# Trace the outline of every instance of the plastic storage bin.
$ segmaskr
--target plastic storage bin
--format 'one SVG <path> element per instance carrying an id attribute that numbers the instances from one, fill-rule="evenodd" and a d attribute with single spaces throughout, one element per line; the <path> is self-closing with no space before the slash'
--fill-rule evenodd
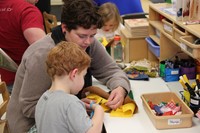
<path id="1" fill-rule="evenodd" d="M 200 58 L 200 53 L 199 55 L 200 51 L 200 44 L 194 44 L 195 40 L 199 39 L 198 38 L 193 36 L 184 36 L 180 37 L 181 42 L 180 46 L 182 50 L 183 50 L 188 54 L 194 58 Z"/>
<path id="2" fill-rule="evenodd" d="M 165 64 L 161 63 L 160 64 L 160 77 L 161 77 L 166 81 L 164 82 L 177 81 L 179 80 L 179 75 L 180 71 L 179 73 L 179 68 L 172 68 L 174 69 L 170 68 L 165 68 Z"/>
<path id="3" fill-rule="evenodd" d="M 149 37 L 145 38 L 146 42 L 147 40 L 149 50 L 157 57 L 160 57 L 160 46 Z"/>
<path id="4" fill-rule="evenodd" d="M 181 42 L 180 37 L 184 36 L 188 35 L 187 34 L 186 30 L 182 28 L 179 26 L 175 26 L 174 29 L 174 39 L 178 41 L 179 42 Z"/>
<path id="5" fill-rule="evenodd" d="M 165 68 L 165 74 L 163 78 L 166 82 L 174 81 L 178 81 L 179 79 L 179 68 L 172 68 L 174 69 L 170 68 Z"/>
<path id="6" fill-rule="evenodd" d="M 180 75 L 182 75 L 187 74 L 185 75 L 189 78 L 187 79 L 195 79 L 196 77 L 196 67 L 195 66 L 193 67 L 185 67 L 181 66 L 180 69 Z"/>
<path id="7" fill-rule="evenodd" d="M 155 128 L 160 129 L 167 129 L 180 128 L 191 127 L 192 125 L 192 118 L 194 115 L 193 111 L 188 107 L 178 95 L 173 92 L 162 92 L 160 93 L 150 93 L 141 95 L 141 97 L 143 104 L 144 109 L 155 127 Z M 174 102 L 179 104 L 180 105 L 182 110 L 182 114 L 180 115 L 162 116 L 156 116 L 153 112 L 149 106 L 147 102 L 149 100 L 153 102 L 151 103 L 158 104 L 162 102 L 169 102 L 173 100 Z"/>
<path id="8" fill-rule="evenodd" d="M 171 21 L 170 20 L 162 19 L 164 31 L 170 35 L 173 36 L 173 25 Z"/>

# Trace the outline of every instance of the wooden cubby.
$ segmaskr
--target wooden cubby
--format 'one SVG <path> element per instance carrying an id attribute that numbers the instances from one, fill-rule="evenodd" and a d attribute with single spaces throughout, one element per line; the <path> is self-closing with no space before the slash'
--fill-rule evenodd
<path id="1" fill-rule="evenodd" d="M 194 58 L 200 58 L 200 45 L 198 45 L 194 44 L 194 40 L 200 38 L 200 24 L 192 25 L 184 25 L 182 21 L 178 21 L 176 20 L 176 16 L 170 14 L 163 11 L 164 8 L 168 8 L 172 7 L 172 5 L 167 3 L 159 3 L 157 4 L 150 4 L 149 9 L 149 35 L 159 46 L 160 44 L 160 56 L 158 57 L 154 56 L 154 54 L 149 51 L 148 52 L 148 59 L 150 60 L 157 61 L 155 60 L 160 61 L 171 58 L 174 55 L 179 52 L 183 51 L 186 55 L 186 56 Z"/>
<path id="2" fill-rule="evenodd" d="M 147 57 L 148 49 L 147 42 L 146 42 L 144 37 L 139 38 L 137 37 L 132 36 L 130 32 L 126 29 L 123 29 L 121 32 L 121 40 L 124 45 L 125 45 L 124 50 L 124 61 L 125 63 L 129 63 L 133 61 L 140 60 L 145 58 L 145 59 L 149 58 Z"/>

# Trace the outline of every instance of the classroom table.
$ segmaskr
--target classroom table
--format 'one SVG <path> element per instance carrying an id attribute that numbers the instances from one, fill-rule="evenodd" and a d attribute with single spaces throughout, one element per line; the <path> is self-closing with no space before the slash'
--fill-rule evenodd
<path id="1" fill-rule="evenodd" d="M 168 129 L 160 130 L 156 129 L 146 113 L 143 107 L 141 98 L 140 96 L 145 93 L 163 92 L 167 92 L 171 91 L 176 92 L 180 97 L 179 91 L 183 89 L 182 88 L 179 82 L 164 82 L 164 80 L 160 78 L 150 78 L 150 81 L 146 81 L 130 80 L 131 86 L 131 90 L 133 91 L 134 97 L 135 100 L 138 106 L 138 112 L 132 116 L 133 117 L 128 118 L 110 117 L 108 113 L 105 113 L 104 122 L 105 128 L 107 132 L 108 133 L 131 133 L 135 132 L 142 133 L 199 133 L 200 131 L 200 120 L 195 117 L 193 117 L 193 123 L 192 127 L 188 128 Z M 107 90 L 107 88 L 96 80 L 94 78 L 93 82 L 93 85 L 96 86 L 100 87 L 105 90 Z"/>

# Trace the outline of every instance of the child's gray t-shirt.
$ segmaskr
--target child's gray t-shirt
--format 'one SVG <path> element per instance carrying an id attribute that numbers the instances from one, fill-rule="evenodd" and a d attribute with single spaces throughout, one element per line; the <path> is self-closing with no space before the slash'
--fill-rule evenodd
<path id="1" fill-rule="evenodd" d="M 87 113 L 85 107 L 84 103 L 75 96 L 73 95 L 68 94 L 62 91 L 46 91 L 41 97 L 38 102 L 36 106 L 35 116 L 37 131 L 40 133 L 84 133 L 92 126 L 92 122 Z"/>

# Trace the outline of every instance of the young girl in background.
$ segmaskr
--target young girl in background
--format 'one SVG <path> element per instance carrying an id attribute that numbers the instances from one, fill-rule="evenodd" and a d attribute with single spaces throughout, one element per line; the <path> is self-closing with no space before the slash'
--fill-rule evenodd
<path id="1" fill-rule="evenodd" d="M 102 16 L 103 22 L 104 23 L 102 28 L 97 30 L 97 34 L 94 36 L 99 40 L 100 40 L 104 38 L 109 42 L 113 39 L 115 35 L 120 35 L 120 30 L 124 28 L 124 27 L 121 23 L 121 19 L 118 9 L 114 3 L 108 2 L 103 4 L 99 7 L 99 9 L 98 13 Z"/>

